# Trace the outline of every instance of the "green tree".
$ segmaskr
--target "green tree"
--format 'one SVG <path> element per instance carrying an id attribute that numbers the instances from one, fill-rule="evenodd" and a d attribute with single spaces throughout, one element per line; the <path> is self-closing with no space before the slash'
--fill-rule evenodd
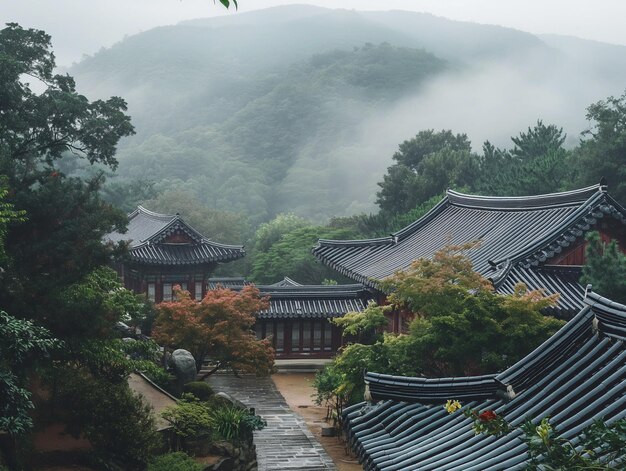
<path id="1" fill-rule="evenodd" d="M 626 304 L 626 256 L 620 249 L 615 239 L 605 244 L 599 233 L 594 231 L 589 233 L 586 237 L 587 245 L 585 254 L 586 260 L 581 279 L 581 284 L 591 284 L 594 291 L 615 301 Z"/>
<path id="2" fill-rule="evenodd" d="M 542 120 L 538 120 L 536 125 L 532 128 L 528 128 L 527 132 L 521 132 L 518 137 L 511 138 L 515 146 L 511 151 L 511 155 L 515 158 L 524 161 L 533 160 L 561 149 L 566 138 L 566 134 L 563 133 L 563 128 L 559 128 L 553 124 L 545 125 Z"/>
<path id="3" fill-rule="evenodd" d="M 379 336 L 379 331 L 388 324 L 388 320 L 384 313 L 389 307 L 379 306 L 373 301 L 370 301 L 365 309 L 361 312 L 347 312 L 344 316 L 332 319 L 329 321 L 343 329 L 343 334 L 355 337 L 358 343 L 369 344 L 374 343 Z"/>
<path id="4" fill-rule="evenodd" d="M 343 239 L 354 236 L 354 232 L 338 229 L 330 229 L 319 226 L 305 226 L 291 231 L 282 235 L 278 241 L 274 242 L 266 252 L 254 252 L 252 275 L 253 280 L 258 283 L 273 283 L 287 276 L 299 282 L 304 283 L 320 284 L 323 280 L 337 278 L 337 273 L 325 266 L 317 262 L 311 253 L 311 248 L 320 238 Z"/>
<path id="5" fill-rule="evenodd" d="M 564 190 L 571 184 L 573 176 L 571 161 L 573 157 L 571 153 L 563 148 L 566 137 L 562 129 L 553 124 L 546 125 L 539 119 L 534 127 L 529 127 L 527 132 L 521 132 L 518 137 L 511 137 L 515 147 L 509 151 L 495 148 L 488 140 L 483 146 L 483 153 L 479 180 L 476 184 L 476 189 L 481 192 L 494 195 L 532 195 L 549 193 Z"/>
<path id="6" fill-rule="evenodd" d="M 363 390 L 363 371 L 370 371 L 399 375 L 437 377 L 494 373 L 516 362 L 556 331 L 564 322 L 542 314 L 541 310 L 554 304 L 556 295 L 546 297 L 539 291 L 528 291 L 520 284 L 513 295 L 501 295 L 495 292 L 491 283 L 473 270 L 471 262 L 464 254 L 473 244 L 459 247 L 449 246 L 439 251 L 430 259 L 417 259 L 407 270 L 396 273 L 382 282 L 381 288 L 390 293 L 388 300 L 396 308 L 413 312 L 415 316 L 409 327 L 409 333 L 400 335 L 386 334 L 371 345 L 356 343 L 348 345 L 334 359 L 327 372 L 320 373 L 319 383 L 319 400 L 330 398 L 341 402 L 358 400 Z"/>
<path id="7" fill-rule="evenodd" d="M 150 458 L 162 445 L 162 438 L 157 431 L 152 408 L 139 396 L 131 391 L 126 382 L 112 384 L 108 379 L 97 376 L 80 367 L 70 367 L 58 371 L 55 380 L 56 388 L 53 402 L 56 407 L 64 411 L 63 419 L 67 426 L 67 431 L 75 436 L 85 436 L 93 446 L 96 452 L 107 462 L 111 461 L 128 469 L 143 469 Z"/>
<path id="8" fill-rule="evenodd" d="M 478 175 L 480 159 L 471 151 L 471 143 L 465 134 L 454 135 L 449 129 L 438 132 L 432 130 L 421 131 L 412 139 L 403 142 L 393 157 L 396 162 L 388 171 L 379 184 L 381 189 L 377 194 L 377 203 L 382 210 L 393 213 L 405 213 L 436 195 L 443 193 L 449 187 L 461 188 L 471 186 Z"/>
<path id="9" fill-rule="evenodd" d="M 69 155 L 114 168 L 117 164 L 114 156 L 119 139 L 134 132 L 123 100 L 116 97 L 91 102 L 76 92 L 74 81 L 69 75 L 54 75 L 55 61 L 50 46 L 50 37 L 42 31 L 22 28 L 18 24 L 11 23 L 0 31 L 0 160 L 0 174 L 7 175 L 8 201 L 19 211 L 26 211 L 26 221 L 9 225 L 6 236 L 6 249 L 11 259 L 4 277 L 5 288 L 0 294 L 0 306 L 8 311 L 39 320 L 45 325 L 50 316 L 51 296 L 70 284 L 78 282 L 95 268 L 108 262 L 112 249 L 101 243 L 103 236 L 114 229 L 122 230 L 126 221 L 123 214 L 102 202 L 99 192 L 103 179 L 99 176 L 86 180 L 66 177 L 56 166 L 62 156 Z M 46 88 L 41 94 L 34 93 L 22 78 L 39 81 Z"/>
<path id="10" fill-rule="evenodd" d="M 54 348 L 59 346 L 59 342 L 52 338 L 49 331 L 26 320 L 21 320 L 0 311 L 0 395 L 3 399 L 0 403 L 0 430 L 15 436 L 24 434 L 32 428 L 33 422 L 30 413 L 33 408 L 30 392 L 26 389 L 29 370 L 37 360 L 40 360 Z"/>
<path id="11" fill-rule="evenodd" d="M 311 225 L 308 221 L 300 217 L 293 214 L 279 214 L 269 222 L 261 224 L 257 229 L 254 235 L 252 247 L 254 253 L 261 253 L 266 252 L 270 249 L 272 245 L 279 241 L 281 237 L 290 232 Z"/>
<path id="12" fill-rule="evenodd" d="M 524 285 L 517 286 L 514 294 L 505 296 L 495 292 L 490 281 L 474 271 L 471 262 L 464 252 L 472 248 L 472 243 L 461 246 L 448 246 L 435 253 L 431 259 L 419 259 L 412 263 L 409 269 L 399 272 L 384 280 L 381 287 L 390 293 L 389 301 L 401 308 L 409 308 L 416 316 L 410 327 L 409 335 L 414 339 L 414 346 L 417 356 L 415 360 L 425 375 L 432 376 L 446 376 L 478 374 L 496 371 L 520 359 L 560 327 L 562 322 L 542 314 L 541 310 L 554 305 L 558 295 L 546 296 L 537 291 L 527 291 Z"/>
<path id="13" fill-rule="evenodd" d="M 587 118 L 591 123 L 590 129 L 583 133 L 583 140 L 577 150 L 578 185 L 586 185 L 597 184 L 602 177 L 606 178 L 612 194 L 621 204 L 626 204 L 626 92 L 620 97 L 616 98 L 612 96 L 591 105 L 587 109 Z"/>

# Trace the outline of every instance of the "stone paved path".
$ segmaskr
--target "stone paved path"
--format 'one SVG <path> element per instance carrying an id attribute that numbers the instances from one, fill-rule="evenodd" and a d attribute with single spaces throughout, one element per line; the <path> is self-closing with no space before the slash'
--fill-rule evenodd
<path id="1" fill-rule="evenodd" d="M 290 470 L 323 471 L 336 471 L 335 465 L 319 443 L 308 429 L 302 418 L 290 410 L 283 397 L 276 388 L 271 378 L 258 378 L 251 376 L 245 376 L 238 378 L 232 375 L 218 374 L 211 377 L 209 382 L 216 391 L 222 391 L 237 399 L 249 407 L 254 407 L 257 414 L 263 417 L 267 422 L 267 427 L 262 430 L 254 432 L 254 442 L 256 446 L 258 466 L 258 471 Z"/>

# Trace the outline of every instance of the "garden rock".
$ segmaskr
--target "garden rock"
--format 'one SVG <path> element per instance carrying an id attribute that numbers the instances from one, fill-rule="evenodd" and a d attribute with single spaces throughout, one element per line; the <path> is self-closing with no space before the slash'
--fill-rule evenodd
<path id="1" fill-rule="evenodd" d="M 196 364 L 194 358 L 189 351 L 182 349 L 177 349 L 172 354 L 170 362 L 172 368 L 177 378 L 179 384 L 185 384 L 195 380 L 197 371 L 196 370 Z"/>
<path id="2" fill-rule="evenodd" d="M 242 402 L 223 392 L 219 392 L 215 394 L 215 397 L 218 397 L 224 399 L 228 401 L 233 405 L 240 408 L 244 409 L 248 409 L 248 407 Z"/>

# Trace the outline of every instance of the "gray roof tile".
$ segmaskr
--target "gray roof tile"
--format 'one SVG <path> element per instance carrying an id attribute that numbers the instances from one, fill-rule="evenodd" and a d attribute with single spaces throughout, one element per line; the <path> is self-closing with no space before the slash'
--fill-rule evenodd
<path id="1" fill-rule="evenodd" d="M 243 246 L 222 244 L 211 241 L 182 220 L 179 215 L 169 215 L 152 212 L 138 205 L 138 208 L 129 215 L 129 221 L 126 234 L 115 232 L 107 235 L 106 239 L 112 242 L 126 241 L 128 243 L 130 260 L 140 263 L 154 265 L 188 265 L 230 261 L 243 257 L 245 253 Z M 167 236 L 176 232 L 185 233 L 193 243 L 165 243 Z"/>
<path id="2" fill-rule="evenodd" d="M 502 437 L 473 434 L 471 421 L 460 414 L 447 414 L 441 405 L 448 399 L 461 399 L 465 407 L 482 410 L 490 409 L 501 415 L 513 426 L 520 426 L 528 417 L 535 421 L 548 416 L 552 425 L 557 427 L 563 437 L 575 443 L 583 428 L 602 418 L 609 422 L 626 417 L 626 307 L 587 291 L 582 309 L 567 325 L 521 361 L 499 374 L 480 377 L 430 379 L 397 377 L 370 373 L 366 376 L 374 399 L 381 401 L 374 405 L 359 404 L 346 409 L 344 415 L 349 441 L 366 470 L 386 471 L 397 470 L 443 471 L 494 470 L 524 470 L 528 459 L 526 446 L 520 439 L 520 432 L 516 430 Z M 508 386 L 515 390 L 515 397 L 507 401 L 501 398 L 500 389 Z M 595 331 L 594 318 L 597 322 L 599 332 Z"/>
<path id="3" fill-rule="evenodd" d="M 595 226 L 602 217 L 612 217 L 626 225 L 626 210 L 608 195 L 605 186 L 595 185 L 581 190 L 527 197 L 490 197 L 467 195 L 449 190 L 443 200 L 424 216 L 405 228 L 387 237 L 364 240 L 319 240 L 312 253 L 324 263 L 350 278 L 374 288 L 378 282 L 399 270 L 407 269 L 415 259 L 431 257 L 436 251 L 449 244 L 457 245 L 480 240 L 479 245 L 467 252 L 477 272 L 494 280 L 495 285 L 504 292 L 510 292 L 514 278 L 545 289 L 550 295 L 567 286 L 562 293 L 557 310 L 575 313 L 581 304 L 583 289 L 569 278 L 564 281 L 559 273 L 535 273 L 535 268 L 540 266 Z"/>

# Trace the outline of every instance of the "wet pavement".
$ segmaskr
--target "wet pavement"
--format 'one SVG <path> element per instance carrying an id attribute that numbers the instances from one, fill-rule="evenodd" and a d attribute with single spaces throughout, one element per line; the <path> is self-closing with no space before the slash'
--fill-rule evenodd
<path id="1" fill-rule="evenodd" d="M 209 382 L 216 392 L 222 391 L 237 399 L 248 407 L 253 407 L 257 414 L 267 421 L 267 426 L 262 430 L 254 432 L 254 443 L 256 447 L 258 467 L 258 471 L 289 470 L 304 470 L 309 471 L 336 470 L 334 463 L 307 427 L 302 418 L 291 410 L 278 390 L 271 378 L 259 378 L 252 376 L 243 376 L 239 378 L 229 374 L 217 374 L 209 378 Z"/>

